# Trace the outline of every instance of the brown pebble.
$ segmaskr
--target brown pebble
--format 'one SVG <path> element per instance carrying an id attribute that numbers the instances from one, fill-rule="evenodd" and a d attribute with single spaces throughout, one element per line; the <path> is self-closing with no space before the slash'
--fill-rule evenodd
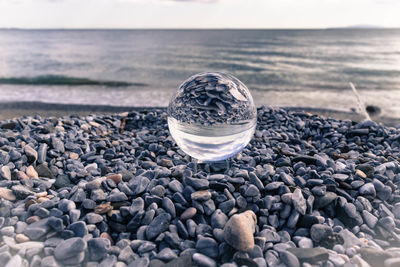
<path id="1" fill-rule="evenodd" d="M 362 171 L 358 169 L 356 169 L 355 174 L 355 175 L 359 176 L 359 177 L 364 179 L 367 178 L 367 175 Z"/>
<path id="2" fill-rule="evenodd" d="M 161 159 L 159 163 L 159 165 L 163 167 L 168 167 L 166 168 L 170 167 L 173 167 L 173 163 L 172 160 L 168 159 L 164 159 L 166 158 L 162 159 Z"/>
<path id="3" fill-rule="evenodd" d="M 26 175 L 26 173 L 22 171 L 18 171 L 17 174 L 17 178 L 18 180 L 29 179 L 29 177 L 30 176 Z"/>
<path id="4" fill-rule="evenodd" d="M 119 141 L 115 140 L 113 141 L 112 142 L 113 147 L 114 146 L 118 146 L 119 145 Z"/>
<path id="5" fill-rule="evenodd" d="M 40 217 L 35 215 L 35 216 L 28 217 L 26 220 L 27 225 L 28 224 L 31 224 L 40 220 Z"/>
<path id="6" fill-rule="evenodd" d="M 38 203 L 41 203 L 50 200 L 48 198 L 44 197 L 39 197 L 37 200 Z"/>
<path id="7" fill-rule="evenodd" d="M 116 184 L 119 184 L 122 180 L 122 175 L 120 174 L 110 174 L 105 178 L 113 180 Z"/>
<path id="8" fill-rule="evenodd" d="M 77 153 L 73 152 L 69 152 L 69 155 L 70 159 L 76 160 L 79 159 L 79 155 Z"/>
<path id="9" fill-rule="evenodd" d="M 187 209 L 181 214 L 181 220 L 187 220 L 191 218 L 196 215 L 197 211 L 197 209 L 193 207 L 191 207 Z"/>
<path id="10" fill-rule="evenodd" d="M 37 203 L 37 201 L 32 199 L 29 199 L 25 204 L 25 208 L 28 209 L 30 205 Z"/>
<path id="11" fill-rule="evenodd" d="M 47 192 L 45 191 L 37 193 L 36 192 L 36 196 L 39 198 L 40 197 L 47 197 Z"/>
<path id="12" fill-rule="evenodd" d="M 96 122 L 92 121 L 90 121 L 89 124 L 94 127 L 99 128 L 100 126 L 100 124 Z"/>
<path id="13" fill-rule="evenodd" d="M 113 240 L 110 235 L 106 232 L 104 232 L 100 234 L 100 238 L 104 238 L 109 240 L 111 243 L 112 246 L 114 244 Z"/>
<path id="14" fill-rule="evenodd" d="M 89 131 L 90 126 L 87 124 L 82 124 L 80 128 L 84 131 L 87 132 Z"/>
<path id="15" fill-rule="evenodd" d="M 103 214 L 107 213 L 113 209 L 113 208 L 110 204 L 110 202 L 106 202 L 108 203 L 104 203 L 99 205 L 95 207 L 94 212 L 98 214 Z"/>
<path id="16" fill-rule="evenodd" d="M 6 188 L 2 188 L 1 186 L 0 191 L 0 198 L 6 199 L 7 200 L 12 201 L 16 200 L 16 196 L 15 195 L 12 191 L 12 190 Z"/>
<path id="17" fill-rule="evenodd" d="M 227 243 L 236 249 L 242 251 L 251 251 L 254 247 L 254 237 L 255 227 L 257 223 L 257 218 L 254 212 L 249 210 L 242 213 L 233 215 L 226 224 L 224 228 L 224 238 Z"/>
<path id="18" fill-rule="evenodd" d="M 26 235 L 22 234 L 17 234 L 15 237 L 16 242 L 18 243 L 22 243 L 30 241 L 30 240 Z"/>
<path id="19" fill-rule="evenodd" d="M 29 178 L 37 178 L 39 177 L 37 172 L 34 168 L 33 166 L 28 166 L 26 169 L 26 173 Z"/>

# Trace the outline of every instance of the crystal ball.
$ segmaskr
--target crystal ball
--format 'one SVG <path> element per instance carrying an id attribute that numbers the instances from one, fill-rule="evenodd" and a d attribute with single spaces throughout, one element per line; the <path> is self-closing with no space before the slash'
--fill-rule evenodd
<path id="1" fill-rule="evenodd" d="M 168 107 L 168 125 L 170 133 L 173 138 L 182 151 L 201 162 L 213 162 L 225 160 L 235 155 L 242 150 L 250 141 L 254 133 L 257 122 L 257 111 L 249 90 L 240 80 L 229 74 L 214 72 L 207 72 L 194 75 L 186 80 L 178 89 L 173 96 Z"/>

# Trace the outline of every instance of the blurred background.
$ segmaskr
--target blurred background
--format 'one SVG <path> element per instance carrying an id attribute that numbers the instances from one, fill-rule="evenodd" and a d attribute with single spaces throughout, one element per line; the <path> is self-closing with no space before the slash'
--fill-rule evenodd
<path id="1" fill-rule="evenodd" d="M 363 103 L 375 120 L 392 123 L 400 119 L 400 43 L 400 2 L 393 0 L 303 0 L 120 0 L 0 0 L 0 119 L 23 115 L 64 115 L 72 113 L 123 111 L 129 107 L 167 106 L 172 93 L 191 75 L 206 71 L 230 72 L 248 86 L 258 106 L 263 105 L 300 108 L 319 113 L 347 118 L 358 118 L 361 111 L 349 82 L 354 84 Z"/>

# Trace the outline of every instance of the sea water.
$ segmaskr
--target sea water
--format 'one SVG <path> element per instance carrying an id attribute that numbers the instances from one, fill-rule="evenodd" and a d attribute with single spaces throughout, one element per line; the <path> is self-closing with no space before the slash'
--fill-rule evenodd
<path id="1" fill-rule="evenodd" d="M 254 133 L 256 126 L 256 119 L 238 124 L 229 124 L 210 126 L 182 123 L 172 117 L 168 117 L 168 124 L 171 135 L 180 148 L 187 154 L 196 159 L 202 162 L 212 162 L 225 160 L 235 155 L 243 149 L 250 141 Z"/>

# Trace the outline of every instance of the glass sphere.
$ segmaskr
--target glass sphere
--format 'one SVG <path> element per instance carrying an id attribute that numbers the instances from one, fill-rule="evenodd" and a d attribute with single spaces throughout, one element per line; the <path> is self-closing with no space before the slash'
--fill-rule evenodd
<path id="1" fill-rule="evenodd" d="M 173 138 L 180 148 L 187 154 L 203 162 L 212 162 L 224 160 L 233 156 L 242 150 L 250 141 L 254 133 L 257 122 L 257 112 L 251 95 L 248 89 L 241 81 L 229 74 L 214 72 L 207 72 L 194 75 L 185 81 L 178 89 L 173 96 L 168 107 L 168 124 L 169 130 Z"/>

